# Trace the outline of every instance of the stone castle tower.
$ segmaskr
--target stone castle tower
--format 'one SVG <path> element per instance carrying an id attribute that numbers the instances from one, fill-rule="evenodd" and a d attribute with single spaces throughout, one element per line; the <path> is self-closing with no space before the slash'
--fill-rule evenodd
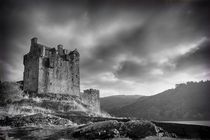
<path id="1" fill-rule="evenodd" d="M 80 82 L 79 61 L 79 57 L 80 57 L 79 53 L 76 49 L 72 51 L 69 51 L 65 49 L 64 50 L 62 45 L 57 45 L 57 49 L 48 47 L 38 43 L 38 39 L 36 38 L 32 38 L 31 41 L 30 52 L 25 55 L 24 56 L 24 83 L 23 89 L 26 91 L 30 92 L 43 93 L 66 94 L 78 96 L 80 96 Z"/>
<path id="2" fill-rule="evenodd" d="M 35 95 L 51 95 L 56 98 L 54 95 L 58 97 L 66 97 L 72 96 L 76 97 L 80 99 L 82 103 L 86 105 L 86 108 L 94 112 L 100 112 L 99 90 L 93 89 L 88 89 L 83 91 L 85 92 L 80 92 L 80 81 L 79 60 L 80 56 L 78 51 L 76 49 L 71 51 L 64 49 L 62 45 L 57 45 L 57 49 L 46 46 L 38 43 L 38 38 L 32 38 L 31 41 L 30 52 L 25 55 L 23 61 L 24 67 L 23 88 L 25 92 L 32 93 L 38 93 Z"/>

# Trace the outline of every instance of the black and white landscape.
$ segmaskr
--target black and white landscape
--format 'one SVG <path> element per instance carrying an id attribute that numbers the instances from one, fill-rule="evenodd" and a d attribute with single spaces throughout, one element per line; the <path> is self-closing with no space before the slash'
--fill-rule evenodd
<path id="1" fill-rule="evenodd" d="M 210 93 L 210 33 L 210 2 L 206 0 L 44 0 L 17 0 L 2 0 L 0 6 L 1 23 L 0 70 L 0 139 L 153 139 L 210 139 L 210 112 L 209 107 Z"/>

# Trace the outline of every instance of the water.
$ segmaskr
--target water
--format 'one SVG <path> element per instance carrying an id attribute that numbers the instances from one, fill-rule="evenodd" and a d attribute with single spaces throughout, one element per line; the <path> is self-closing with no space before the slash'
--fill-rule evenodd
<path id="1" fill-rule="evenodd" d="M 172 123 L 185 124 L 199 125 L 206 126 L 210 126 L 210 121 L 160 121 L 158 122 Z"/>

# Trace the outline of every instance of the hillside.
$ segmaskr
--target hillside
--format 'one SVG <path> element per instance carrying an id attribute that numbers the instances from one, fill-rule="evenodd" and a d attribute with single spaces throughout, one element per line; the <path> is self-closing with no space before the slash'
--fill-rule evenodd
<path id="1" fill-rule="evenodd" d="M 149 139 L 163 139 L 186 138 L 209 138 L 209 127 L 207 126 L 177 125 L 165 123 L 158 123 L 145 120 L 139 120 L 127 118 L 106 117 L 101 114 L 95 114 L 87 110 L 87 106 L 78 98 L 65 95 L 60 96 L 56 96 L 52 94 L 39 94 L 33 95 L 24 93 L 21 89 L 19 84 L 12 82 L 0 83 L 0 93 L 1 97 L 0 112 L 0 139 L 43 139 L 43 137 L 47 139 L 110 139 L 115 138 L 119 139 L 123 138 L 128 139 L 138 139 L 142 138 Z M 115 101 L 123 104 L 123 100 L 128 103 L 126 99 L 134 99 L 136 102 L 121 108 L 120 110 L 132 105 L 138 103 L 145 102 L 152 97 L 142 97 L 134 96 L 130 97 L 124 96 L 119 96 L 118 98 L 114 97 Z M 124 113 L 129 111 L 131 110 L 125 110 Z M 165 96 L 165 93 L 160 95 Z M 107 97 L 108 99 L 113 97 Z"/>
<path id="2" fill-rule="evenodd" d="M 209 108 L 210 92 L 209 94 L 210 88 L 210 81 L 202 82 L 204 81 L 197 83 L 193 82 L 189 82 L 186 84 L 181 84 L 177 85 L 175 89 L 170 89 L 156 95 L 144 98 L 140 98 L 134 103 L 123 107 L 119 109 L 112 110 L 110 113 L 113 115 L 118 116 L 122 116 L 133 117 L 152 120 L 209 120 L 210 112 Z"/>
<path id="3" fill-rule="evenodd" d="M 101 114 L 97 112 L 95 112 L 92 110 L 90 105 L 85 103 L 84 100 L 81 99 L 75 96 L 73 96 L 66 94 L 57 94 L 49 93 L 41 94 L 35 93 L 37 94 L 31 94 L 24 92 L 21 88 L 22 85 L 18 83 L 14 82 L 1 82 L 0 85 L 0 114 L 5 113 L 11 115 L 28 115 L 40 113 L 47 114 L 58 114 L 56 113 L 64 114 L 68 113 L 72 115 L 78 114 L 80 115 L 89 116 L 94 115 L 96 116 Z"/>
<path id="4" fill-rule="evenodd" d="M 101 108 L 103 110 L 107 112 L 109 112 L 114 109 L 117 109 L 130 104 L 135 102 L 136 101 L 141 97 L 143 96 L 139 95 L 114 95 L 116 96 L 111 96 L 100 98 Z"/>

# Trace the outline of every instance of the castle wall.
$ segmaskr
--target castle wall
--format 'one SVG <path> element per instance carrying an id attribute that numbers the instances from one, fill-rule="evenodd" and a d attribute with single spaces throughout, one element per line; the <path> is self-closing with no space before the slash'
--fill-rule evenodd
<path id="1" fill-rule="evenodd" d="M 25 67 L 24 68 L 24 78 L 23 76 L 24 82 L 23 89 L 26 91 L 33 92 L 37 92 L 38 90 L 38 69 L 37 69 L 39 65 L 39 58 L 37 52 L 37 50 L 35 49 L 31 49 L 31 52 L 25 55 L 24 56 L 23 63 Z M 33 44 L 31 47 L 32 48 L 34 48 Z"/>
<path id="2" fill-rule="evenodd" d="M 70 52 L 67 50 L 63 49 L 61 45 L 58 45 L 58 49 L 52 48 L 39 44 L 36 42 L 32 41 L 30 52 L 24 58 L 24 62 L 26 57 L 27 57 L 25 65 L 24 80 L 25 90 L 30 91 L 30 90 L 35 91 L 39 93 L 47 93 L 64 94 L 68 94 L 72 95 L 79 96 L 80 91 L 79 60 L 79 53 L 75 50 Z M 30 75 L 27 75 L 28 71 L 30 71 Z"/>
<path id="3" fill-rule="evenodd" d="M 80 78 L 79 63 L 79 54 L 78 52 L 74 52 L 74 51 L 70 53 L 70 58 L 71 62 L 69 63 L 71 63 L 70 68 L 71 66 L 71 75 L 73 87 L 72 88 L 74 93 L 77 93 L 78 97 L 80 94 Z"/>
<path id="4" fill-rule="evenodd" d="M 37 38 L 32 38 L 31 43 L 30 52 L 24 56 L 24 78 L 23 87 L 25 91 L 34 92 L 44 96 L 51 95 L 65 96 L 70 95 L 77 96 L 77 98 L 81 98 L 83 103 L 87 105 L 89 110 L 93 112 L 100 112 L 99 90 L 92 89 L 84 90 L 84 93 L 80 94 L 80 82 L 79 59 L 79 54 L 77 50 L 71 51 L 64 49 L 62 45 L 57 45 L 57 49 L 48 47 L 37 43 Z"/>
<path id="5" fill-rule="evenodd" d="M 81 94 L 82 101 L 86 104 L 90 106 L 90 108 L 88 108 L 94 112 L 98 112 L 99 114 L 100 110 L 100 103 L 99 94 L 99 90 L 93 89 L 88 89 L 83 91 L 85 92 Z"/>
<path id="6" fill-rule="evenodd" d="M 61 50 L 58 50 L 58 52 L 54 52 L 46 50 L 45 49 L 45 54 L 44 56 L 39 58 L 39 79 L 38 92 L 41 93 L 50 93 L 65 94 L 69 94 L 77 96 L 79 96 L 80 89 L 79 76 L 79 60 L 78 56 L 73 56 L 68 60 L 65 55 L 61 56 L 60 57 L 59 51 Z"/>

